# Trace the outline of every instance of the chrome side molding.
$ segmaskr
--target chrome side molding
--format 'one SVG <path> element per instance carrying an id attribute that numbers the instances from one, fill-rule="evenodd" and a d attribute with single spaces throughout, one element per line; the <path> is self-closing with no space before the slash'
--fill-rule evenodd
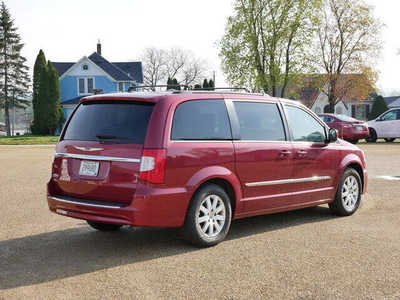
<path id="1" fill-rule="evenodd" d="M 141 160 L 136 158 L 130 158 L 116 157 L 106 156 L 86 155 L 81 154 L 65 153 L 55 153 L 55 157 L 75 158 L 80 159 L 90 160 L 103 161 L 114 161 L 121 162 L 136 163 L 140 163 Z"/>
<path id="2" fill-rule="evenodd" d="M 245 186 L 249 187 L 260 186 L 273 185 L 282 184 L 297 183 L 308 182 L 319 181 L 328 180 L 332 178 L 329 176 L 315 176 L 313 177 L 304 178 L 290 179 L 276 180 L 270 181 L 256 182 L 246 183 Z"/>

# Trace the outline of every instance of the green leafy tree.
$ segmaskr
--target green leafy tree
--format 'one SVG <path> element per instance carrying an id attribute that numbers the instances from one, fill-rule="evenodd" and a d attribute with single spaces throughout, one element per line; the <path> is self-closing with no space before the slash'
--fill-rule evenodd
<path id="1" fill-rule="evenodd" d="M 0 75 L 1 87 L 0 104 L 3 109 L 4 107 L 5 122 L 7 134 L 9 137 L 11 135 L 10 116 L 10 105 L 20 105 L 27 104 L 26 96 L 28 92 L 29 84 L 28 68 L 26 65 L 26 59 L 21 54 L 21 50 L 24 45 L 21 41 L 20 37 L 14 24 L 8 9 L 2 1 L 0 11 Z"/>
<path id="2" fill-rule="evenodd" d="M 329 103 L 329 112 L 334 112 L 334 108 L 337 102 L 346 99 L 354 99 L 361 101 L 367 98 L 370 93 L 374 91 L 374 85 L 377 78 L 376 73 L 374 69 L 381 45 L 380 36 L 380 31 L 383 25 L 373 15 L 372 8 L 366 4 L 364 0 L 324 0 L 324 4 L 319 12 L 316 34 L 316 47 L 311 56 L 315 65 L 317 70 L 326 74 L 322 90 L 327 95 Z"/>
<path id="3" fill-rule="evenodd" d="M 226 30 L 220 44 L 220 56 L 222 60 L 222 66 L 230 85 L 245 86 L 253 90 L 262 90 L 275 96 L 284 96 L 290 80 L 298 74 L 306 72 L 310 69 L 304 58 L 307 57 L 307 51 L 312 41 L 314 26 L 314 16 L 322 0 L 234 0 L 234 15 L 228 18 Z"/>
<path id="4" fill-rule="evenodd" d="M 380 115 L 389 109 L 388 108 L 388 107 L 382 96 L 377 96 L 374 101 L 371 111 L 368 117 L 369 120 L 371 120 L 375 119 Z"/>

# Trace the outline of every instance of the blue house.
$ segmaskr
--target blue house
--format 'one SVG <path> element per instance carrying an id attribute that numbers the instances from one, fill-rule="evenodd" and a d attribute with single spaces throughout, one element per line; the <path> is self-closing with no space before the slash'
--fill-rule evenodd
<path id="1" fill-rule="evenodd" d="M 97 45 L 97 51 L 93 53 L 88 57 L 85 56 L 77 62 L 52 62 L 58 73 L 60 82 L 61 96 L 61 103 L 64 113 L 65 119 L 67 119 L 82 97 L 100 92 L 104 93 L 115 92 L 125 92 L 132 86 L 143 83 L 143 79 L 142 66 L 141 62 L 110 62 L 101 55 L 101 45 L 99 41 Z"/>

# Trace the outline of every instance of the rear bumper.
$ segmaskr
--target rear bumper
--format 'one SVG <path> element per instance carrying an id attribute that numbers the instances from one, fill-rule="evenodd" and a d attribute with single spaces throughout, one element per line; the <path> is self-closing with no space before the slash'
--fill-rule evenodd
<path id="1" fill-rule="evenodd" d="M 74 199 L 69 197 L 53 196 L 48 195 L 47 200 L 50 211 L 58 214 L 75 218 L 99 222 L 117 224 L 132 225 L 133 222 L 135 209 L 131 207 L 127 206 L 126 207 L 117 205 L 99 204 L 91 201 L 80 199 Z"/>
<path id="2" fill-rule="evenodd" d="M 48 194 L 47 198 L 49 210 L 57 214 L 74 218 L 99 222 L 125 225 L 151 227 L 180 227 L 183 225 L 189 200 L 186 189 L 178 189 L 170 188 L 166 189 L 154 188 L 143 186 L 137 189 L 135 196 L 130 204 L 103 202 Z"/>
<path id="3" fill-rule="evenodd" d="M 363 139 L 369 137 L 369 130 L 364 130 L 360 131 L 353 129 L 342 132 L 344 133 L 343 134 L 343 139 L 351 140 L 358 139 Z"/>

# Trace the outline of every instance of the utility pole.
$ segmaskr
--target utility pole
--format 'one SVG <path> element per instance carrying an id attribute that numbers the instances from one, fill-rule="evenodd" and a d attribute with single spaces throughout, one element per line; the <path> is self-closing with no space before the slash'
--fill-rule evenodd
<path id="1" fill-rule="evenodd" d="M 213 72 L 213 77 L 214 87 L 217 87 L 215 79 L 215 69 Z"/>

